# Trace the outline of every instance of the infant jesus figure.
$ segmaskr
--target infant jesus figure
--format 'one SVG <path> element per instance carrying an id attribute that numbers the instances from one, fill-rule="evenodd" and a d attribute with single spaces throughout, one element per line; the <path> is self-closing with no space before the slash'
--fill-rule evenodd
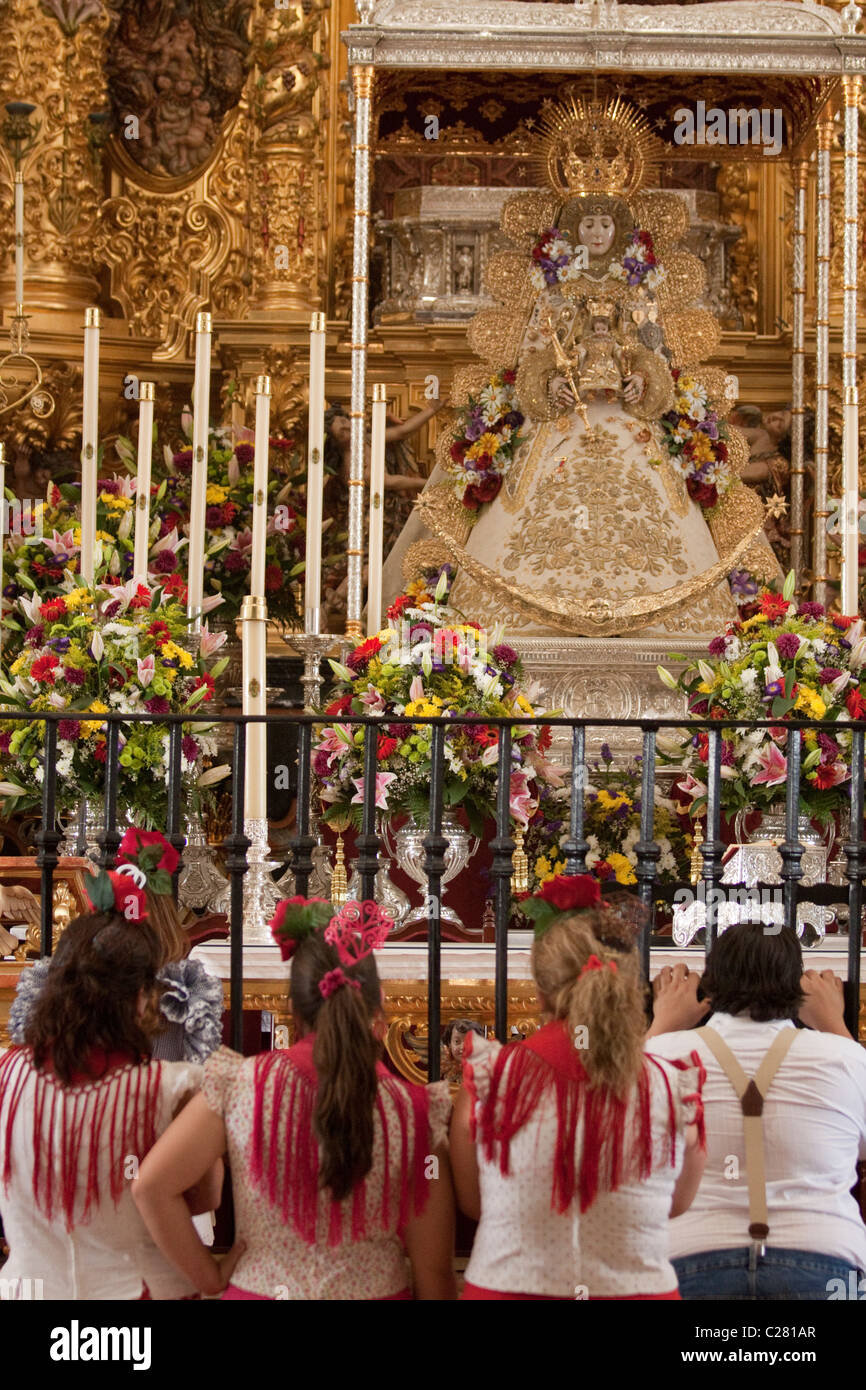
<path id="1" fill-rule="evenodd" d="M 630 355 L 627 348 L 621 345 L 613 330 L 613 306 L 606 301 L 591 301 L 588 305 L 589 321 L 585 334 L 577 349 L 574 364 L 577 370 L 572 377 L 582 401 L 595 397 L 596 393 L 603 392 L 608 399 L 619 398 L 628 405 L 637 403 L 644 394 L 646 382 L 642 373 L 631 371 Z M 563 376 L 551 382 L 558 404 L 565 407 L 575 404 L 571 385 Z"/>

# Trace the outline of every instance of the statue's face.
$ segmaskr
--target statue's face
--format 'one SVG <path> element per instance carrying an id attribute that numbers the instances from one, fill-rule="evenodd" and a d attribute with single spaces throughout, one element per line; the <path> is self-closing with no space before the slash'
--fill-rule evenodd
<path id="1" fill-rule="evenodd" d="M 578 228 L 579 242 L 587 247 L 591 256 L 596 257 L 604 255 L 609 251 L 614 239 L 616 230 L 614 219 L 609 214 L 590 214 L 581 219 Z"/>

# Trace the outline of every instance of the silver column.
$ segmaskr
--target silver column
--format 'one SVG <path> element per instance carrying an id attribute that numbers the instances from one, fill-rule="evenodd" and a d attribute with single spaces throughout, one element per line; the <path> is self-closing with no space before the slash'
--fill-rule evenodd
<path id="1" fill-rule="evenodd" d="M 799 584 L 805 560 L 804 503 L 804 405 L 806 254 L 806 194 L 809 162 L 800 159 L 793 168 L 794 204 L 792 259 L 792 393 L 790 517 L 791 521 L 791 565 Z"/>
<path id="2" fill-rule="evenodd" d="M 351 394 L 351 438 L 347 556 L 348 560 L 347 636 L 360 639 L 363 635 L 361 620 L 363 605 L 363 545 L 365 446 L 365 416 L 370 200 L 370 146 L 371 103 L 374 72 L 371 66 L 359 66 L 352 71 L 355 108 L 353 256 L 352 295 Z"/>
<path id="3" fill-rule="evenodd" d="M 859 108 L 862 80 L 859 76 L 845 77 L 843 81 L 845 128 L 844 194 L 843 355 L 844 408 L 842 474 L 842 584 L 841 609 L 844 614 L 857 614 L 858 608 L 859 479 L 858 466 L 859 410 L 857 372 L 858 223 L 858 132 Z"/>
<path id="4" fill-rule="evenodd" d="M 813 580 L 815 600 L 826 604 L 829 578 L 827 571 L 828 469 L 829 378 L 829 310 L 831 207 L 830 198 L 831 176 L 831 152 L 834 129 L 831 111 L 826 110 L 818 126 L 817 175 L 817 276 L 816 299 L 816 366 L 815 481 L 813 553 Z"/>

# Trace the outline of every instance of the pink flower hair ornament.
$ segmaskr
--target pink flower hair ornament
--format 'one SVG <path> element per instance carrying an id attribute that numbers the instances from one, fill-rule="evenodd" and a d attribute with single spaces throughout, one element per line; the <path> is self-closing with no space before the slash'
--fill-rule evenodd
<path id="1" fill-rule="evenodd" d="M 342 964 L 351 968 L 384 944 L 394 925 L 392 917 L 373 900 L 360 901 L 347 902 L 331 920 L 324 933 L 324 940 L 335 948 Z"/>
<path id="2" fill-rule="evenodd" d="M 322 997 L 326 1000 L 342 987 L 347 986 L 359 991 L 361 990 L 361 984 L 359 980 L 347 976 L 339 965 L 325 974 L 319 982 L 318 987 Z"/>

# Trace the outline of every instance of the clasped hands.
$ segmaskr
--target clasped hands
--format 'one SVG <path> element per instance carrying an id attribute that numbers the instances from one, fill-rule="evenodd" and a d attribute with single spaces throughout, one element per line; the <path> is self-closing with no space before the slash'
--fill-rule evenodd
<path id="1" fill-rule="evenodd" d="M 550 384 L 551 395 L 557 407 L 562 410 L 573 408 L 577 403 L 577 399 L 572 388 L 564 376 L 552 377 Z M 646 380 L 642 373 L 633 373 L 623 379 L 623 401 L 627 404 L 635 404 L 642 398 L 646 385 Z"/>
<path id="2" fill-rule="evenodd" d="M 696 1028 L 704 1021 L 711 1008 L 711 1000 L 697 998 L 701 976 L 681 962 L 673 966 L 664 966 L 653 982 L 653 1020 L 648 1036 Z M 842 982 L 832 970 L 806 970 L 799 984 L 804 998 L 799 1010 L 799 1021 L 814 1030 L 850 1037 L 844 1021 L 844 995 Z"/>

